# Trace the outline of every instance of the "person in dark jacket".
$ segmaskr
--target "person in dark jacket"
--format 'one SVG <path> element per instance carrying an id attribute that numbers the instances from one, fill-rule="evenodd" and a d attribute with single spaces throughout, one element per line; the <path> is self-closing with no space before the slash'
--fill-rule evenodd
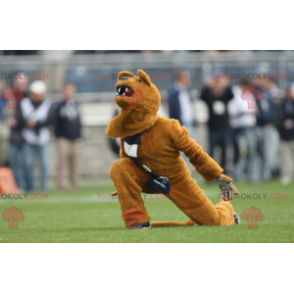
<path id="1" fill-rule="evenodd" d="M 77 104 L 74 100 L 76 89 L 75 85 L 71 83 L 66 83 L 63 87 L 63 101 L 56 104 L 54 123 L 55 134 L 57 141 L 57 162 L 56 171 L 57 189 L 61 190 L 64 189 L 63 176 L 63 170 L 65 166 L 69 166 L 71 186 L 75 190 L 79 188 L 79 176 L 77 170 L 77 159 L 80 146 L 81 132 L 82 128 L 81 123 L 81 117 L 79 108 Z"/>
<path id="2" fill-rule="evenodd" d="M 281 139 L 281 183 L 284 185 L 290 184 L 293 179 L 293 174 L 294 168 L 293 164 L 294 160 L 294 98 L 292 88 L 288 88 L 286 92 L 286 96 L 285 100 L 281 103 L 280 110 L 280 128 L 279 128 Z"/>
<path id="3" fill-rule="evenodd" d="M 224 170 L 226 174 L 227 149 L 228 145 L 230 142 L 230 129 L 229 124 L 228 103 L 234 96 L 227 80 L 215 76 L 209 78 L 206 85 L 203 89 L 200 98 L 207 104 L 209 112 L 209 118 L 208 122 L 209 132 L 209 142 L 210 146 L 209 150 L 209 154 L 213 159 L 213 153 L 216 146 L 220 146 L 222 150 L 221 166 Z"/>
<path id="4" fill-rule="evenodd" d="M 183 126 L 187 129 L 191 138 L 194 138 L 195 126 L 196 124 L 194 110 L 194 106 L 192 98 L 188 89 L 190 85 L 191 81 L 190 80 L 190 76 L 189 72 L 182 70 L 178 70 L 175 72 L 174 83 L 173 87 L 170 90 L 168 94 L 168 98 L 169 114 L 170 118 L 177 119 L 180 123 Z M 184 154 L 183 157 L 188 167 L 192 167 L 189 162 L 189 160 Z"/>
<path id="5" fill-rule="evenodd" d="M 120 157 L 120 138 L 113 139 L 109 137 L 107 137 L 107 141 L 108 139 L 110 149 L 119 157 Z M 120 109 L 115 103 L 114 108 L 113 118 L 114 118 L 119 114 L 120 110 Z"/>

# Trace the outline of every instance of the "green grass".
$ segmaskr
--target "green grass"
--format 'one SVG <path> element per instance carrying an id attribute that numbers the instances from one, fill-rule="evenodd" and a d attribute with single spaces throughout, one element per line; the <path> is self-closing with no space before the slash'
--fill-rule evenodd
<path id="1" fill-rule="evenodd" d="M 0 220 L 0 242 L 96 242 L 235 242 L 294 242 L 294 215 L 293 211 L 294 197 L 293 193 L 294 183 L 285 187 L 280 185 L 278 181 L 262 184 L 248 184 L 243 183 L 236 185 L 241 193 L 267 193 L 267 199 L 271 193 L 287 194 L 289 199 L 271 200 L 236 200 L 232 202 L 236 211 L 240 216 L 245 209 L 253 206 L 260 209 L 264 216 L 264 220 L 258 223 L 256 229 L 248 229 L 247 221 L 241 220 L 240 226 L 215 227 L 201 226 L 166 228 L 153 228 L 149 230 L 128 230 L 124 227 L 118 202 L 117 200 L 103 201 L 97 201 L 97 194 L 107 195 L 115 189 L 109 180 L 88 184 L 80 192 L 57 192 L 53 190 L 48 191 L 49 200 L 0 200 L 0 216 L 6 208 L 14 207 L 21 209 L 26 218 L 18 223 L 18 229 L 8 229 L 8 221 Z M 153 221 L 162 221 L 166 220 L 183 221 L 188 219 L 170 200 L 153 200 L 145 200 L 146 207 Z M 206 184 L 202 181 L 197 181 L 214 204 L 218 202 L 217 195 L 219 191 L 216 184 Z"/>

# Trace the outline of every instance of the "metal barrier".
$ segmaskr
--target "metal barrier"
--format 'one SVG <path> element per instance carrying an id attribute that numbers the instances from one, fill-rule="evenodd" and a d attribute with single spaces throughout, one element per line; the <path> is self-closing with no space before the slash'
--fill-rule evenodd
<path id="1" fill-rule="evenodd" d="M 66 81 L 74 82 L 77 86 L 77 99 L 82 102 L 111 101 L 115 94 L 114 84 L 116 83 L 116 77 L 119 72 L 124 70 L 136 73 L 139 68 L 146 71 L 160 90 L 164 91 L 171 87 L 173 83 L 174 69 L 187 69 L 191 74 L 191 89 L 198 93 L 202 86 L 205 78 L 212 73 L 225 75 L 230 78 L 232 85 L 238 81 L 232 75 L 240 74 L 266 73 L 269 77 L 272 73 L 277 81 L 277 85 L 281 88 L 285 88 L 288 83 L 294 81 L 294 51 L 243 51 L 217 52 L 213 54 L 206 52 L 191 52 L 175 51 L 171 54 L 155 53 L 143 54 L 139 53 L 121 54 L 102 54 L 80 55 L 64 54 L 60 50 L 60 54 L 28 56 L 0 56 L 0 78 L 6 78 L 11 86 L 13 74 L 21 71 L 28 75 L 31 81 L 42 78 L 48 86 L 48 93 L 53 100 L 58 99 L 62 84 Z"/>

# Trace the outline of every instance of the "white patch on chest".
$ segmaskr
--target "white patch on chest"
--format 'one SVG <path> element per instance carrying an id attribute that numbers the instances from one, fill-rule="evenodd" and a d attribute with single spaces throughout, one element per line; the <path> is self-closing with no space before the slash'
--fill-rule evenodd
<path id="1" fill-rule="evenodd" d="M 135 145 L 130 145 L 124 141 L 124 150 L 125 152 L 128 156 L 137 158 L 137 153 L 138 145 L 134 144 Z"/>

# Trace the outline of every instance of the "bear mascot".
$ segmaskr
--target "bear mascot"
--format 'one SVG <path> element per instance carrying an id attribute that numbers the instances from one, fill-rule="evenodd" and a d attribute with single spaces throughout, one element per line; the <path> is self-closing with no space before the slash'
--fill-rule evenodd
<path id="1" fill-rule="evenodd" d="M 116 85 L 117 96 L 115 98 L 116 103 L 121 109 L 120 114 L 110 121 L 106 133 L 110 138 L 120 138 L 120 159 L 113 163 L 110 174 L 116 190 L 112 195 L 118 197 L 123 219 L 127 228 L 134 229 L 143 229 L 152 227 L 171 226 L 186 226 L 194 224 L 216 226 L 240 224 L 239 216 L 235 213 L 230 201 L 238 192 L 231 179 L 222 173 L 223 169 L 190 137 L 185 127 L 181 127 L 178 120 L 164 118 L 157 114 L 161 101 L 160 93 L 149 77 L 143 70 L 138 70 L 138 77 L 128 71 L 119 73 Z M 179 222 L 171 221 L 150 223 L 150 217 L 145 207 L 141 196 L 142 192 L 150 194 L 160 192 L 165 195 L 181 210 L 190 218 L 187 222 Z M 189 169 L 181 155 L 181 151 L 185 154 L 198 173 L 200 173 L 208 183 L 216 179 L 222 195 L 221 202 L 214 206 L 195 181 L 191 178 Z"/>

